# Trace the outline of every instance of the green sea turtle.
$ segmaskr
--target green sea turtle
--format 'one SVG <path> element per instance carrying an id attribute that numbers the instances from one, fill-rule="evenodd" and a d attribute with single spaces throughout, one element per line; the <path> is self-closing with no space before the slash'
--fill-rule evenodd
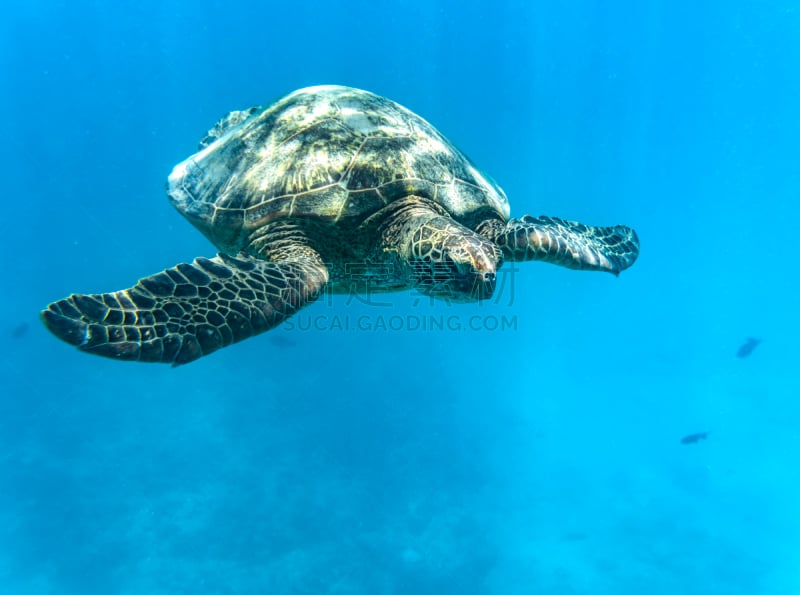
<path id="1" fill-rule="evenodd" d="M 556 218 L 527 216 L 510 220 L 506 194 L 429 123 L 397 103 L 365 91 L 338 86 L 319 86 L 295 91 L 270 106 L 232 112 L 213 127 L 193 155 L 175 167 L 168 179 L 167 192 L 171 203 L 221 250 L 216 257 L 195 259 L 145 278 L 129 289 L 106 294 L 75 294 L 49 305 L 42 313 L 44 323 L 56 336 L 86 352 L 124 360 L 183 364 L 275 327 L 316 299 L 323 290 L 339 293 L 416 289 L 429 295 L 457 301 L 486 300 L 495 290 L 496 272 L 504 261 L 540 260 L 575 269 L 607 271 L 616 274 L 632 265 L 639 253 L 636 233 L 626 226 L 594 227 Z"/>

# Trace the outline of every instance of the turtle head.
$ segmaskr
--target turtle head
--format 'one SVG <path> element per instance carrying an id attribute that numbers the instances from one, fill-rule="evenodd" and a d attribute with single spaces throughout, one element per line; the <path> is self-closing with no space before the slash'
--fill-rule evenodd
<path id="1" fill-rule="evenodd" d="M 494 244 L 451 220 L 445 229 L 440 229 L 435 241 L 427 241 L 422 237 L 415 237 L 412 241 L 412 246 L 410 263 L 413 271 L 415 287 L 424 294 L 459 302 L 478 301 L 488 299 L 493 295 L 496 284 L 496 273 L 502 262 L 502 253 Z"/>

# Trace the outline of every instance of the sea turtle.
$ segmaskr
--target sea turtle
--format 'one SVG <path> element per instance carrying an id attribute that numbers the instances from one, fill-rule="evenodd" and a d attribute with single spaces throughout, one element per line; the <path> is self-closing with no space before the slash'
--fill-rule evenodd
<path id="1" fill-rule="evenodd" d="M 593 227 L 552 217 L 509 218 L 509 205 L 505 193 L 428 122 L 395 102 L 366 91 L 339 86 L 319 86 L 297 90 L 269 106 L 231 112 L 211 129 L 195 154 L 173 168 L 166 189 L 172 204 L 220 249 L 218 256 L 181 264 L 140 280 L 130 289 L 104 294 L 75 294 L 49 305 L 42 313 L 43 324 L 58 337 L 84 351 L 117 359 L 182 364 L 277 326 L 327 290 L 335 293 L 393 291 L 414 288 L 429 295 L 457 301 L 486 300 L 495 290 L 496 272 L 504 261 L 540 260 L 575 269 L 607 271 L 616 274 L 632 265 L 638 254 L 638 238 L 629 226 Z"/>

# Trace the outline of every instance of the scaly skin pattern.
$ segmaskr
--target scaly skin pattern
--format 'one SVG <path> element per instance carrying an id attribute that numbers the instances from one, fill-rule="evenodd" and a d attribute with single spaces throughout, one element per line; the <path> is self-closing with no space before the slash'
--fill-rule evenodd
<path id="1" fill-rule="evenodd" d="M 408 260 L 414 272 L 414 286 L 426 294 L 446 298 L 451 301 L 474 301 L 491 298 L 495 288 L 497 268 L 502 264 L 502 256 L 497 247 L 448 217 L 434 216 L 422 222 L 414 231 L 408 242 Z"/>
<path id="2" fill-rule="evenodd" d="M 318 263 L 308 261 L 275 263 L 249 258 L 235 258 L 221 254 L 213 259 L 198 258 L 191 264 L 181 264 L 141 280 L 130 289 L 105 294 L 75 295 L 53 303 L 42 313 L 43 322 L 56 336 L 86 352 L 122 360 L 184 364 L 224 347 L 275 327 L 317 297 L 327 280 L 327 271 Z"/>
<path id="3" fill-rule="evenodd" d="M 485 221 L 477 226 L 477 232 L 497 245 L 502 251 L 506 259 L 513 261 L 525 261 L 538 260 L 577 270 L 605 271 L 617 275 L 635 262 L 639 252 L 639 240 L 634 230 L 625 226 L 595 227 L 551 217 L 534 217 L 527 215 L 519 219 L 512 219 L 506 223 L 495 219 Z"/>
<path id="4" fill-rule="evenodd" d="M 430 295 L 442 297 L 455 301 L 472 301 L 490 298 L 494 290 L 497 270 L 502 264 L 502 253 L 493 243 L 456 221 L 433 202 L 417 197 L 409 197 L 393 204 L 379 232 L 380 237 L 379 248 L 386 254 L 393 254 L 400 268 L 408 271 L 408 285 Z"/>

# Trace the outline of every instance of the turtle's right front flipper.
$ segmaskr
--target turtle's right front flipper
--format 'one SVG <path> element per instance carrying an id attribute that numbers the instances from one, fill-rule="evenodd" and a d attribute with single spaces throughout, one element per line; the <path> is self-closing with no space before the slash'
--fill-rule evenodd
<path id="1" fill-rule="evenodd" d="M 552 217 L 535 217 L 527 215 L 519 219 L 512 219 L 505 223 L 496 219 L 490 219 L 478 225 L 477 230 L 479 234 L 491 240 L 500 247 L 507 261 L 539 260 L 573 269 L 604 271 L 617 275 L 635 263 L 639 253 L 639 240 L 634 230 L 626 226 L 596 227 Z"/>
<path id="2" fill-rule="evenodd" d="M 181 264 L 141 280 L 132 288 L 114 293 L 85 295 L 76 294 L 51 304 L 42 313 L 43 322 L 56 336 L 86 352 L 124 360 L 184 364 L 224 347 L 275 327 L 318 296 L 328 279 L 328 272 L 320 263 L 308 261 L 270 262 L 244 257 L 235 258 L 221 254 L 212 259 L 198 258 L 191 264 Z"/>

